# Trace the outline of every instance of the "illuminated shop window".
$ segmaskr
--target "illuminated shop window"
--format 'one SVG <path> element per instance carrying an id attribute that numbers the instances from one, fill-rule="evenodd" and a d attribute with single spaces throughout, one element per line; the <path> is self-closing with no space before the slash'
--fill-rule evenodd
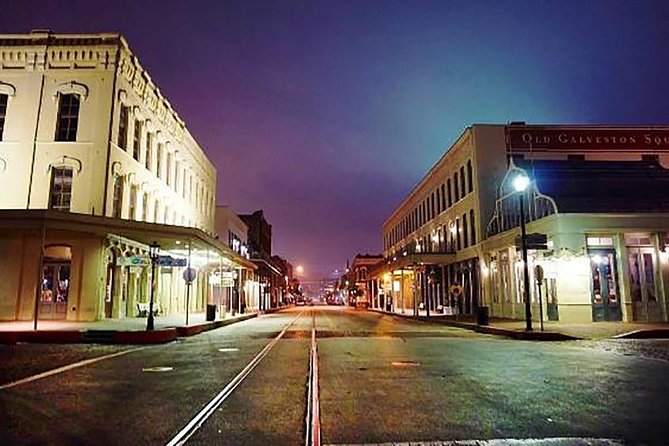
<path id="1" fill-rule="evenodd" d="M 51 186 L 50 191 L 49 208 L 52 209 L 66 211 L 70 211 L 72 189 L 73 173 L 73 169 L 69 167 L 52 168 Z"/>
<path id="2" fill-rule="evenodd" d="M 0 94 L 0 141 L 4 140 L 3 139 L 4 127 L 6 117 L 6 113 L 8 101 L 8 95 L 4 94 Z"/>
<path id="3" fill-rule="evenodd" d="M 57 141 L 76 141 L 78 122 L 80 102 L 79 96 L 76 94 L 61 94 L 59 97 L 59 103 L 56 130 L 55 139 Z"/>

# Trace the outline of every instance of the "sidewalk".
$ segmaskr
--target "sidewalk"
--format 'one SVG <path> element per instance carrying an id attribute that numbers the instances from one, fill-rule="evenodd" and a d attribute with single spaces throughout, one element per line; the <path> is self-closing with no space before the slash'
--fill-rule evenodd
<path id="1" fill-rule="evenodd" d="M 38 321 L 37 330 L 34 330 L 34 322 L 24 321 L 0 322 L 0 344 L 13 344 L 19 342 L 59 343 L 105 343 L 138 344 L 163 343 L 172 341 L 179 337 L 190 336 L 252 318 L 257 317 L 259 313 L 255 312 L 220 318 L 213 321 L 206 321 L 205 312 L 189 314 L 188 326 L 183 315 L 157 316 L 154 321 L 154 331 L 146 331 L 147 317 L 110 319 L 87 322 L 55 321 Z"/>
<path id="2" fill-rule="evenodd" d="M 413 314 L 413 310 L 406 308 L 403 314 L 401 311 L 389 312 L 377 309 L 370 310 L 395 316 L 409 318 L 468 329 L 483 333 L 499 335 L 522 340 L 544 340 L 549 341 L 589 339 L 632 338 L 636 339 L 669 338 L 669 323 L 639 323 L 605 322 L 572 324 L 550 321 L 544 321 L 544 331 L 540 331 L 540 324 L 537 320 L 532 322 L 533 332 L 525 332 L 525 321 L 494 318 L 492 317 L 488 326 L 477 325 L 475 316 L 448 316 L 440 314 L 427 316 L 425 310 L 419 310 L 417 318 Z"/>

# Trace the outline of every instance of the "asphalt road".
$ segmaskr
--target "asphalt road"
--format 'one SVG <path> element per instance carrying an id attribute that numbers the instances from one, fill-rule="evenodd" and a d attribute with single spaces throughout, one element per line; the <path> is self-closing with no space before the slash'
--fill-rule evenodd
<path id="1" fill-rule="evenodd" d="M 300 307 L 253 319 L 173 343 L 151 347 L 76 345 L 21 345 L 0 347 L 0 445 L 29 444 L 161 445 L 178 443 L 216 445 L 305 445 L 312 329 L 316 334 L 320 423 L 323 444 L 365 444 L 507 439 L 536 439 L 522 444 L 575 444 L 578 438 L 610 439 L 630 444 L 669 444 L 669 345 L 666 341 L 536 342 L 515 341 L 454 328 L 337 307 Z"/>

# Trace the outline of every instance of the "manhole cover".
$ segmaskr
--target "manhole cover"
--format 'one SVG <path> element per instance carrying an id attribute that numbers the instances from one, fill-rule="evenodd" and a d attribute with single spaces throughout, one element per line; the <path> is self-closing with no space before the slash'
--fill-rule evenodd
<path id="1" fill-rule="evenodd" d="M 165 372 L 172 371 L 173 369 L 173 367 L 162 367 L 158 366 L 160 367 L 153 367 L 143 368 L 142 371 L 145 372 Z"/>
<path id="2" fill-rule="evenodd" d="M 219 348 L 218 351 L 221 352 L 230 352 L 239 351 L 239 348 L 225 347 L 227 348 Z"/>
<path id="3" fill-rule="evenodd" d="M 413 367 L 418 366 L 421 364 L 420 363 L 413 361 L 394 361 L 390 363 L 394 366 L 401 367 Z"/>

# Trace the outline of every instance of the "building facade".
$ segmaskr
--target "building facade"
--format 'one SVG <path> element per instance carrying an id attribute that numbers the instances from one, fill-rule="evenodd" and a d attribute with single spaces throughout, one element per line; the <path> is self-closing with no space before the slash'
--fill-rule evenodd
<path id="1" fill-rule="evenodd" d="M 214 238 L 216 170 L 182 121 L 139 62 L 123 37 L 117 34 L 66 35 L 44 31 L 23 35 L 0 35 L 0 188 L 11 193 L 0 194 L 0 218 L 8 229 L 1 235 L 2 251 L 15 253 L 0 259 L 3 268 L 0 320 L 44 319 L 90 320 L 138 315 L 143 311 L 151 286 L 146 260 L 151 242 L 159 242 L 162 256 L 189 259 L 186 266 L 166 260 L 159 270 L 157 308 L 164 314 L 203 310 L 212 297 L 210 267 L 229 261 L 249 270 L 255 267 Z M 187 281 L 182 278 L 183 270 L 197 266 L 203 270 Z M 77 305 L 71 304 L 75 293 Z"/>
<path id="2" fill-rule="evenodd" d="M 533 318 L 569 322 L 612 321 L 667 321 L 667 234 L 669 230 L 669 208 L 663 194 L 669 160 L 669 128 L 592 126 L 529 126 L 521 123 L 514 125 L 473 125 L 457 140 L 383 225 L 385 265 L 376 274 L 383 302 L 400 311 L 431 311 L 446 314 L 475 314 L 480 306 L 489 307 L 491 316 L 518 319 L 525 318 L 523 262 L 518 238 L 521 217 L 526 220 L 528 232 L 547 235 L 547 248 L 529 250 L 530 296 Z M 530 178 L 530 187 L 522 193 L 525 205 L 521 214 L 519 193 L 513 189 L 513 181 L 520 173 Z M 542 273 L 535 274 L 539 265 Z"/>

